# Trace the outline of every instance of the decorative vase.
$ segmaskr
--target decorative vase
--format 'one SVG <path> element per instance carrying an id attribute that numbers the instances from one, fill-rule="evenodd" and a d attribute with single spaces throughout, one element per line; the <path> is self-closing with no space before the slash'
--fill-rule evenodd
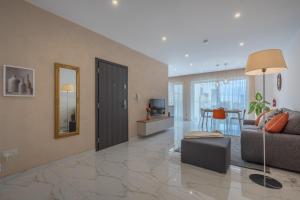
<path id="1" fill-rule="evenodd" d="M 24 81 L 24 78 L 22 78 L 18 86 L 18 90 L 19 94 L 26 94 L 27 90 L 26 89 L 26 85 Z"/>
<path id="2" fill-rule="evenodd" d="M 7 88 L 7 92 L 12 93 L 14 93 L 18 92 L 18 87 L 20 80 L 16 78 L 16 77 L 14 74 L 13 76 L 9 78 L 7 84 L 8 82 Z"/>
<path id="3" fill-rule="evenodd" d="M 29 74 L 27 74 L 26 79 L 26 86 L 27 94 L 28 94 L 32 95 L 33 93 L 32 83 L 31 83 L 29 78 Z"/>

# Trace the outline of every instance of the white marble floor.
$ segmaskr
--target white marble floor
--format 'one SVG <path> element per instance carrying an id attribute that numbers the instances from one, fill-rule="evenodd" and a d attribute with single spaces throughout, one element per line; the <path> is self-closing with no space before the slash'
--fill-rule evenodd
<path id="1" fill-rule="evenodd" d="M 178 126 L 174 129 L 143 139 L 134 138 L 127 143 L 121 144 L 99 152 L 89 151 L 73 156 L 12 176 L 0 180 L 0 200 L 7 200 L 125 200 L 197 200 L 228 199 L 233 200 L 256 199 L 260 200 L 262 199 L 275 200 L 280 199 L 295 200 L 300 199 L 300 175 L 295 173 L 288 172 L 275 169 L 271 169 L 271 176 L 280 180 L 283 184 L 283 189 L 279 190 L 266 189 L 252 183 L 248 178 L 249 174 L 257 171 L 249 170 L 231 166 L 227 174 L 221 174 L 211 171 L 181 163 L 179 153 L 169 151 L 180 137 L 179 134 L 188 129 L 195 129 L 195 126 L 184 124 Z"/>

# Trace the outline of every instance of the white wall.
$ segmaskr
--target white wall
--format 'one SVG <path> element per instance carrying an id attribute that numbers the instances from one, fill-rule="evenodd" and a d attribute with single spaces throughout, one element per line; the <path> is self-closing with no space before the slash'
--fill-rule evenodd
<path id="1" fill-rule="evenodd" d="M 299 90 L 300 82 L 300 76 L 299 78 L 300 72 L 300 29 L 294 36 L 291 40 L 289 45 L 287 49 L 283 51 L 287 64 L 288 68 L 289 69 L 282 73 L 282 88 L 279 92 L 276 87 L 276 80 L 277 74 L 273 75 L 267 75 L 266 80 L 266 99 L 271 102 L 274 97 L 277 101 L 277 107 L 284 107 L 300 111 L 300 94 Z M 255 85 L 256 87 L 256 91 L 262 91 L 262 77 L 255 77 L 256 81 Z"/>
<path id="2" fill-rule="evenodd" d="M 288 65 L 288 69 L 287 71 L 282 73 L 282 89 L 279 93 L 276 89 L 274 93 L 277 98 L 278 104 L 281 107 L 285 107 L 296 110 L 300 111 L 300 88 L 299 90 L 300 82 L 300 32 L 300 28 L 299 30 L 295 36 L 292 40 L 288 49 L 285 53 L 287 65 Z M 276 86 L 276 78 L 274 81 L 274 85 Z"/>
<path id="3" fill-rule="evenodd" d="M 266 101 L 272 103 L 273 98 L 275 98 L 275 96 L 274 92 L 276 88 L 274 84 L 275 83 L 276 75 L 270 74 L 272 75 L 266 75 L 266 84 L 265 89 L 266 95 L 265 93 Z M 255 93 L 258 92 L 263 93 L 263 80 L 262 76 L 255 76 Z"/>

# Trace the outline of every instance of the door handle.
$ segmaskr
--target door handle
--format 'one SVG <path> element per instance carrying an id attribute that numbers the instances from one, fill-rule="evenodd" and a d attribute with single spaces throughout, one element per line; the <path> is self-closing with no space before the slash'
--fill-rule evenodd
<path id="1" fill-rule="evenodd" d="M 124 98 L 123 105 L 124 110 L 127 110 L 127 100 L 125 99 Z"/>

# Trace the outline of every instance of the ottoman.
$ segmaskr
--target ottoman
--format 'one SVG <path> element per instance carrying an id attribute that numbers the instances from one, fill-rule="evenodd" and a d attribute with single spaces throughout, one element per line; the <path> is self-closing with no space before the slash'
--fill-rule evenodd
<path id="1" fill-rule="evenodd" d="M 231 161 L 231 139 L 226 137 L 222 138 L 210 138 L 188 139 L 182 139 L 181 144 L 181 162 L 201 167 L 215 171 L 221 173 L 226 173 Z"/>

